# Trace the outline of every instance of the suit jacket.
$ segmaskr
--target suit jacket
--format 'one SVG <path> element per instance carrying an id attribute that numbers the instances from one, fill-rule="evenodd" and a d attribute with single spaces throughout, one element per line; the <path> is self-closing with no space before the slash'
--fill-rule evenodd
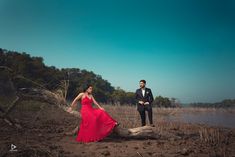
<path id="1" fill-rule="evenodd" d="M 145 88 L 145 95 L 143 96 L 141 88 L 139 88 L 138 90 L 137 88 L 135 95 L 136 103 L 139 104 L 138 102 L 141 101 L 145 102 L 149 102 L 150 106 L 151 105 L 154 99 L 152 93 L 151 89 L 149 88 Z"/>

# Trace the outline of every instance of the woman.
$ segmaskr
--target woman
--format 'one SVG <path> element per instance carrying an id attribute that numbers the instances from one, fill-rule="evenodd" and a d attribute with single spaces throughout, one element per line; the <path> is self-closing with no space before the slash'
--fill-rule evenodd
<path id="1" fill-rule="evenodd" d="M 82 104 L 81 111 L 80 111 L 82 119 L 81 118 L 80 128 L 78 132 L 78 134 L 75 141 L 87 143 L 85 142 L 91 142 L 100 141 L 111 133 L 114 127 L 118 125 L 117 121 L 112 118 L 97 102 L 92 95 L 92 87 L 93 86 L 89 85 L 85 88 L 84 92 L 79 94 L 73 101 L 70 108 L 69 107 L 68 112 L 71 112 L 76 105 L 79 100 L 81 100 L 81 106 Z M 99 109 L 94 108 L 92 107 L 92 103 L 93 103 L 98 106 Z"/>

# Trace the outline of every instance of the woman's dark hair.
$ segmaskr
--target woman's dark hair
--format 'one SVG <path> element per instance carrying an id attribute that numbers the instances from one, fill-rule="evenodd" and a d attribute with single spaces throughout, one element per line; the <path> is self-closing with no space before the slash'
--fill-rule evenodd
<path id="1" fill-rule="evenodd" d="M 142 83 L 146 84 L 146 81 L 144 80 L 140 80 L 140 82 L 144 82 Z"/>
<path id="2" fill-rule="evenodd" d="M 87 92 L 86 91 L 89 87 L 93 87 L 92 86 L 91 84 L 88 84 L 84 86 L 83 91 L 83 92 Z"/>

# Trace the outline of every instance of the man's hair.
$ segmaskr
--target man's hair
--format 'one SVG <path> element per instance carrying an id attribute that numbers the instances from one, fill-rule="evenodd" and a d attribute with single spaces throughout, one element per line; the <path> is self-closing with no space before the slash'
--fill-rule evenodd
<path id="1" fill-rule="evenodd" d="M 146 81 L 144 80 L 140 80 L 140 82 L 144 82 L 142 83 L 146 84 Z"/>

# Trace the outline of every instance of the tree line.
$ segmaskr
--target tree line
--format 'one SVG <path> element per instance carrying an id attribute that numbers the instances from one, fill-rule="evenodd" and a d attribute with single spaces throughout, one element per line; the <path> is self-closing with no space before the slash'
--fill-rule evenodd
<path id="1" fill-rule="evenodd" d="M 226 99 L 220 102 L 212 103 L 191 103 L 190 106 L 195 107 L 200 107 L 207 108 L 211 107 L 216 108 L 235 108 L 235 99 Z"/>

